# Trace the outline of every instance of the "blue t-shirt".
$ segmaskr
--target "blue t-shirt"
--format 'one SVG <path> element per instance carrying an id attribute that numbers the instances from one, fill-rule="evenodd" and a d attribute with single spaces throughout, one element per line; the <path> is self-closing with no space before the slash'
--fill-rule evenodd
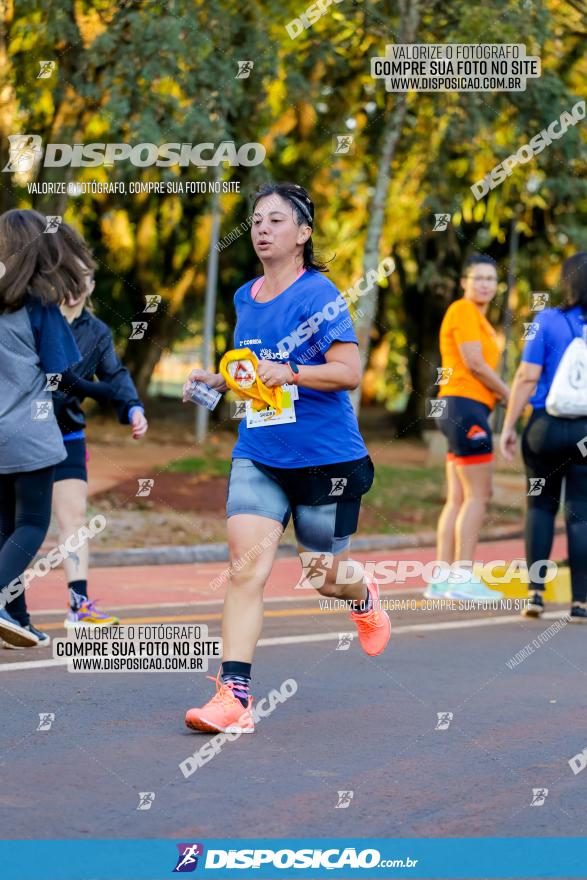
<path id="1" fill-rule="evenodd" d="M 559 364 L 566 349 L 573 339 L 582 335 L 584 323 L 580 306 L 576 306 L 564 313 L 558 308 L 546 309 L 536 314 L 533 319 L 535 335 L 526 341 L 521 361 L 542 365 L 542 372 L 537 384 L 536 390 L 529 402 L 536 409 L 545 408 L 547 397 Z M 571 323 L 574 333 L 572 332 L 569 322 Z"/>
<path id="2" fill-rule="evenodd" d="M 261 359 L 285 362 L 290 359 L 301 365 L 319 365 L 327 363 L 324 355 L 334 341 L 358 343 L 347 305 L 332 282 L 317 271 L 308 270 L 289 287 L 269 302 L 255 302 L 251 296 L 252 280 L 238 288 L 234 298 L 237 320 L 234 335 L 234 348 L 248 347 Z M 294 402 L 296 421 L 287 424 L 247 428 L 245 419 L 240 423 L 238 440 L 233 451 L 233 457 L 244 457 L 277 467 L 292 468 L 329 464 L 358 459 L 368 454 L 359 430 L 357 420 L 347 390 L 327 392 L 299 387 L 299 399 Z"/>

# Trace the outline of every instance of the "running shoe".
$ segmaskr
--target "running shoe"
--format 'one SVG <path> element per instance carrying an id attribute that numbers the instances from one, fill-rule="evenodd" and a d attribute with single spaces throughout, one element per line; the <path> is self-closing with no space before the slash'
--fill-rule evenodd
<path id="1" fill-rule="evenodd" d="M 216 694 L 202 707 L 188 710 L 185 717 L 185 723 L 190 729 L 206 733 L 253 733 L 255 728 L 252 713 L 253 696 L 249 696 L 248 706 L 244 707 L 239 699 L 234 695 L 231 683 L 222 682 L 219 671 L 217 678 L 206 676 L 216 683 Z"/>
<path id="2" fill-rule="evenodd" d="M 444 581 L 436 583 L 429 583 L 422 596 L 427 599 L 446 599 L 448 591 L 450 590 L 453 585 L 447 581 Z"/>
<path id="3" fill-rule="evenodd" d="M 18 647 L 33 647 L 39 644 L 39 639 L 30 628 L 24 627 L 8 614 L 4 608 L 0 608 L 0 636 L 7 645 Z"/>
<path id="4" fill-rule="evenodd" d="M 383 652 L 391 637 L 391 624 L 387 613 L 381 609 L 378 586 L 371 577 L 365 574 L 365 580 L 371 599 L 372 606 L 370 611 L 362 613 L 351 611 L 350 618 L 357 626 L 359 643 L 365 652 L 371 656 L 375 656 Z"/>
<path id="5" fill-rule="evenodd" d="M 26 647 L 45 647 L 49 645 L 51 641 L 50 636 L 46 633 L 39 630 L 32 624 L 30 623 L 23 628 L 37 637 L 39 641 L 34 645 L 29 645 Z M 11 645 L 4 641 L 4 648 L 15 650 L 19 650 L 24 649 L 24 646 Z"/>
<path id="6" fill-rule="evenodd" d="M 575 623 L 587 623 L 587 603 L 573 602 L 570 613 L 570 622 Z"/>
<path id="7" fill-rule="evenodd" d="M 449 590 L 446 594 L 446 598 L 456 600 L 479 602 L 500 601 L 503 597 L 503 593 L 489 588 L 482 580 L 475 575 L 471 573 L 468 581 L 464 583 L 458 583 L 452 584 Z"/>
<path id="8" fill-rule="evenodd" d="M 82 626 L 111 626 L 119 624 L 119 619 L 100 610 L 93 601 L 85 599 L 76 611 L 70 610 L 67 614 L 64 625 L 66 629 Z"/>
<path id="9" fill-rule="evenodd" d="M 544 611 L 544 600 L 541 592 L 535 591 L 529 595 L 527 605 L 521 610 L 521 615 L 525 617 L 535 618 L 539 618 Z"/>

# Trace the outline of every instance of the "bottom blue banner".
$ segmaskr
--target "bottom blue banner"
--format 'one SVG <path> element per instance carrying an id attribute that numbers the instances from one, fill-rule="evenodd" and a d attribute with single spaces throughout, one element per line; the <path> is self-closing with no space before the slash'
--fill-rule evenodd
<path id="1" fill-rule="evenodd" d="M 582 838 L 560 838 L 334 839 L 266 839 L 154 840 L 22 840 L 0 841 L 0 876 L 4 880 L 161 880 L 182 874 L 226 880 L 244 875 L 265 878 L 361 878 L 368 880 L 390 878 L 466 878 L 470 880 L 499 878 L 587 878 L 587 840 Z"/>

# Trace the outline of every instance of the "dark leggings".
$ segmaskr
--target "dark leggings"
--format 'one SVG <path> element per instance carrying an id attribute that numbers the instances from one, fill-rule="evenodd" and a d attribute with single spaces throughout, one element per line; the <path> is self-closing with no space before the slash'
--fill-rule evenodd
<path id="1" fill-rule="evenodd" d="M 54 465 L 34 471 L 10 474 L 0 474 L 0 588 L 5 587 L 21 575 L 35 556 L 47 533 L 50 521 L 54 472 Z M 17 598 L 6 604 L 6 611 L 24 626 L 30 623 L 23 591 Z"/>
<path id="2" fill-rule="evenodd" d="M 571 571 L 573 602 L 587 601 L 587 418 L 568 419 L 551 416 L 543 409 L 534 411 L 523 434 L 522 449 L 528 481 L 527 490 L 540 492 L 528 496 L 525 536 L 527 562 L 529 567 L 536 561 L 550 558 L 554 536 L 555 518 L 560 505 L 563 478 L 565 481 L 565 510 L 569 563 Z M 538 590 L 544 589 L 544 584 L 532 582 L 532 586 Z M 534 483 L 537 479 L 545 483 Z"/>

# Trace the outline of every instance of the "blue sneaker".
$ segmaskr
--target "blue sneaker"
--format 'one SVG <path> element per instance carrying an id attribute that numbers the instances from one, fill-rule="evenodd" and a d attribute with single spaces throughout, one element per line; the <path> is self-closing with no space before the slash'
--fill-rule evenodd
<path id="1" fill-rule="evenodd" d="M 16 647 L 33 647 L 39 644 L 39 639 L 30 628 L 23 626 L 14 619 L 4 608 L 0 608 L 0 638 L 9 645 Z"/>
<path id="2" fill-rule="evenodd" d="M 450 599 L 476 602 L 493 602 L 500 601 L 503 597 L 503 593 L 489 588 L 482 580 L 471 572 L 469 579 L 466 583 L 458 583 L 452 584 L 450 589 L 445 596 Z"/>
<path id="3" fill-rule="evenodd" d="M 51 640 L 50 636 L 46 633 L 37 629 L 31 622 L 23 628 L 33 635 L 37 637 L 36 645 L 29 644 L 25 647 L 46 647 L 50 644 Z M 3 646 L 5 649 L 16 650 L 23 650 L 25 649 L 23 645 L 17 646 L 13 644 L 10 644 L 4 640 Z"/>

